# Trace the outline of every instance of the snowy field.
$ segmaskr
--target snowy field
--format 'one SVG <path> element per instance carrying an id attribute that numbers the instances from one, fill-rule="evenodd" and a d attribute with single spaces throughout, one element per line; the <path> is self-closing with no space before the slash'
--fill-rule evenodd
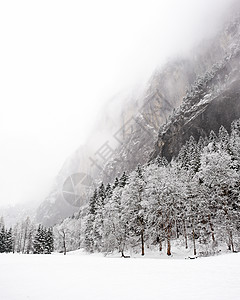
<path id="1" fill-rule="evenodd" d="M 0 254 L 0 300 L 21 300 L 25 299 L 40 300 L 67 300 L 71 299 L 94 300 L 120 300 L 139 300 L 164 299 L 169 300 L 176 299 L 227 300 L 240 300 L 240 253 L 207 258 L 189 259 L 165 259 L 143 258 L 111 258 L 77 253 L 77 255 L 34 255 Z"/>

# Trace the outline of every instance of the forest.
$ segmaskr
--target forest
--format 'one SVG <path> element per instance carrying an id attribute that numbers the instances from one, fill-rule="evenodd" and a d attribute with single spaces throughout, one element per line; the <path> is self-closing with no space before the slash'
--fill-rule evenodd
<path id="1" fill-rule="evenodd" d="M 187 249 L 192 248 L 192 255 L 212 255 L 222 250 L 239 251 L 240 225 L 240 185 L 240 120 L 236 120 L 231 125 L 230 135 L 222 125 L 217 135 L 212 131 L 208 137 L 195 141 L 193 137 L 182 147 L 178 155 L 169 162 L 164 158 L 160 157 L 142 166 L 138 165 L 136 169 L 128 175 L 124 172 L 121 177 L 115 179 L 114 183 L 105 185 L 101 183 L 91 197 L 87 206 L 81 209 L 79 213 L 70 218 L 66 219 L 59 225 L 55 226 L 55 233 L 64 232 L 64 243 L 67 251 L 82 248 L 89 252 L 102 252 L 108 254 L 118 250 L 123 257 L 127 251 L 139 252 L 144 256 L 146 249 L 157 249 L 164 252 L 164 244 L 167 255 L 171 255 L 172 244 L 177 244 Z M 55 248 L 59 250 L 63 247 L 62 238 L 63 234 L 56 234 Z"/>
<path id="2" fill-rule="evenodd" d="M 51 228 L 47 228 L 35 224 L 28 218 L 20 224 L 16 224 L 13 228 L 5 228 L 3 219 L 1 219 L 0 230 L 0 252 L 38 253 L 47 254 L 56 251 L 66 253 L 71 250 L 82 249 L 90 253 L 97 252 L 108 254 L 118 252 L 123 257 L 132 252 L 144 255 L 147 249 L 161 252 L 165 251 L 168 256 L 172 256 L 172 246 L 177 245 L 192 250 L 192 255 L 204 256 L 213 255 L 222 250 L 235 252 L 239 250 L 240 232 L 240 120 L 236 120 L 231 125 L 230 135 L 222 125 L 216 135 L 212 130 L 209 136 L 205 138 L 201 137 L 197 142 L 192 136 L 181 149 L 178 155 L 169 162 L 165 158 L 159 157 L 142 166 L 138 165 L 136 169 L 129 174 L 124 173 L 111 184 L 100 183 L 93 193 L 87 205 L 81 208 L 79 212 Z"/>

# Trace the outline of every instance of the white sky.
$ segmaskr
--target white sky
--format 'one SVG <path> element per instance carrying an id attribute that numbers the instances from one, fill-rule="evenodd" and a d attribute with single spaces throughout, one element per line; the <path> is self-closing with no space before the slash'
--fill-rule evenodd
<path id="1" fill-rule="evenodd" d="M 210 0 L 157 0 L 135 1 L 115 0 L 57 1 L 47 0 L 13 1 L 0 1 L 0 171 L 0 205 L 11 204 L 23 201 L 38 200 L 44 199 L 66 157 L 70 155 L 79 145 L 83 144 L 92 128 L 98 111 L 111 95 L 143 78 L 150 75 L 153 69 L 171 55 L 185 50 L 213 27 L 219 18 L 230 1 Z"/>

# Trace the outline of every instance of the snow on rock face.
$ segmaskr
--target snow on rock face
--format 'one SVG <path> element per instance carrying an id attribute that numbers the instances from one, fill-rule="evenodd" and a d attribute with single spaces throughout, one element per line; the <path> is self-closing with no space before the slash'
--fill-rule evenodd
<path id="1" fill-rule="evenodd" d="M 125 259 L 109 258 L 87 255 L 72 255 L 68 256 L 58 255 L 8 255 L 0 254 L 0 266 L 1 270 L 0 277 L 1 286 L 0 291 L 0 299 L 7 300 L 25 300 L 29 299 L 38 300 L 61 300 L 72 299 L 95 300 L 136 300 L 157 300 L 161 299 L 176 300 L 201 300 L 205 299 L 218 300 L 238 300 L 240 295 L 240 287 L 239 283 L 240 273 L 240 254 L 223 255 L 218 257 L 205 258 L 194 260 L 168 260 L 146 259 Z"/>
<path id="2" fill-rule="evenodd" d="M 210 102 L 206 101 L 201 107 L 191 114 L 185 119 L 183 118 L 178 120 L 170 125 L 168 130 L 164 134 L 160 136 L 158 142 L 154 155 L 155 158 L 159 153 L 170 160 L 172 157 L 177 155 L 180 149 L 192 135 L 197 141 L 201 135 L 203 137 L 207 137 L 212 129 L 216 133 L 222 125 L 230 132 L 230 126 L 232 122 L 240 117 L 240 102 L 239 100 L 240 96 L 239 81 L 236 81 L 220 95 L 216 97 Z"/>

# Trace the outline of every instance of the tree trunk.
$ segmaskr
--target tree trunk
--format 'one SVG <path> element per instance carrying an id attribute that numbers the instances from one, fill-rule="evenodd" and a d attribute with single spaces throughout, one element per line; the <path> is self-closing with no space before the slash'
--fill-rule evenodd
<path id="1" fill-rule="evenodd" d="M 229 240 L 232 250 L 233 253 L 235 251 L 234 247 L 233 238 L 232 232 L 230 229 L 229 236 Z"/>
<path id="2" fill-rule="evenodd" d="M 215 242 L 215 238 L 213 225 L 211 221 L 210 215 L 208 216 L 209 222 L 209 223 L 211 231 L 212 238 L 213 244 Z"/>
<path id="3" fill-rule="evenodd" d="M 188 244 L 187 235 L 185 221 L 183 221 L 183 228 L 184 232 L 185 244 L 185 248 L 188 249 Z"/>
<path id="4" fill-rule="evenodd" d="M 65 232 L 63 232 L 63 245 L 64 255 L 66 255 L 66 237 L 65 239 L 66 235 L 65 237 Z"/>
<path id="5" fill-rule="evenodd" d="M 141 245 L 142 251 L 141 255 L 144 256 L 144 231 L 142 228 L 141 233 Z"/>
<path id="6" fill-rule="evenodd" d="M 25 248 L 27 236 L 27 231 L 26 233 L 27 229 L 25 229 L 24 236 L 23 235 L 23 240 L 22 253 L 25 253 Z"/>
<path id="7" fill-rule="evenodd" d="M 176 219 L 175 223 L 176 233 L 176 238 L 178 239 L 179 238 L 179 234 L 178 223 Z"/>
<path id="8" fill-rule="evenodd" d="M 172 226 L 168 225 L 167 232 L 167 255 L 170 256 L 171 256 L 171 244 L 170 240 L 171 236 L 171 227 Z"/>
<path id="9" fill-rule="evenodd" d="M 193 241 L 194 251 L 194 255 L 196 255 L 196 245 L 195 238 L 195 234 L 194 227 L 192 231 Z"/>
<path id="10" fill-rule="evenodd" d="M 159 250 L 161 253 L 162 249 L 162 240 L 160 238 L 159 243 Z"/>

